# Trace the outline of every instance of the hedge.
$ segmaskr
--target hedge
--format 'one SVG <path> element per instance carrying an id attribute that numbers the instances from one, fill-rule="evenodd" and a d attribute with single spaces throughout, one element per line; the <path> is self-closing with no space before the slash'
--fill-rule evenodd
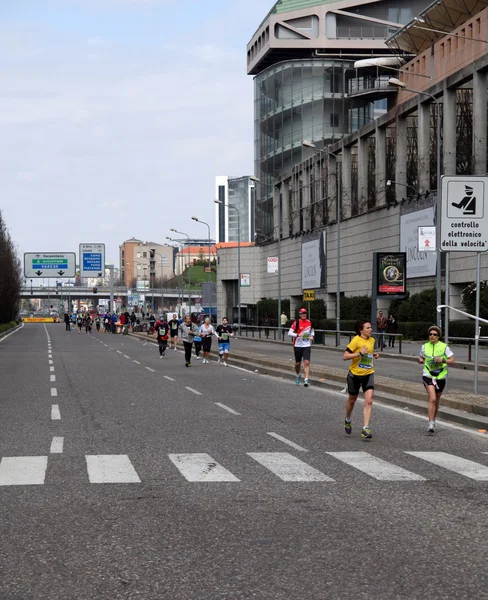
<path id="1" fill-rule="evenodd" d="M 13 328 L 17 325 L 17 322 L 14 321 L 10 321 L 12 322 L 0 324 L 0 334 Z"/>

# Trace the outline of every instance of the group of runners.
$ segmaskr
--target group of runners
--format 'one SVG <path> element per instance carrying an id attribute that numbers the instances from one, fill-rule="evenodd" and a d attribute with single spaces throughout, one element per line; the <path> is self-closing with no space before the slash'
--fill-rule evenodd
<path id="1" fill-rule="evenodd" d="M 374 386 L 374 360 L 379 358 L 379 353 L 375 351 L 375 340 L 372 336 L 372 324 L 367 320 L 358 320 L 355 327 L 356 336 L 350 341 L 343 355 L 343 360 L 352 362 L 348 370 L 346 390 L 348 394 L 344 426 L 346 434 L 352 434 L 352 412 L 361 389 L 364 399 L 362 439 L 372 439 L 371 423 Z M 434 434 L 441 396 L 446 384 L 448 365 L 452 365 L 455 361 L 453 353 L 447 344 L 441 341 L 441 329 L 434 325 L 428 328 L 428 342 L 422 345 L 418 360 L 423 366 L 422 381 L 428 397 L 428 434 Z M 293 339 L 295 359 L 296 385 L 301 385 L 301 366 L 303 361 L 304 378 L 303 383 L 305 387 L 309 386 L 311 348 L 315 333 L 305 308 L 300 308 L 299 317 L 291 326 L 288 335 Z"/>
<path id="2" fill-rule="evenodd" d="M 230 348 L 230 338 L 234 336 L 234 329 L 228 324 L 228 320 L 225 316 L 216 328 L 210 323 L 210 317 L 205 318 L 204 322 L 199 326 L 191 320 L 191 316 L 187 315 L 181 320 L 175 312 L 169 322 L 162 314 L 155 324 L 155 328 L 159 350 L 160 358 L 164 357 L 169 344 L 176 353 L 178 341 L 183 343 L 186 367 L 191 367 L 192 351 L 194 346 L 197 361 L 203 356 L 202 364 L 210 364 L 210 354 L 213 336 L 217 336 L 219 357 L 217 362 L 222 362 L 224 366 L 228 365 L 228 359 Z"/>

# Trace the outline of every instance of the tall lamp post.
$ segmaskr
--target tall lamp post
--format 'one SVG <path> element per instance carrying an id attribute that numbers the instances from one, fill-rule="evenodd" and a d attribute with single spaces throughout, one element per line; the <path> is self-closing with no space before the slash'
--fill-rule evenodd
<path id="1" fill-rule="evenodd" d="M 191 253 L 190 243 L 189 241 L 190 239 L 188 234 L 179 231 L 174 228 L 171 228 L 170 231 L 183 235 L 187 238 L 188 248 L 188 256 L 189 264 L 188 271 L 189 289 L 188 296 L 189 308 L 189 312 L 191 316 L 191 257 L 190 253 Z"/>
<path id="2" fill-rule="evenodd" d="M 211 321 L 212 323 L 212 313 L 211 308 L 212 310 L 211 299 L 212 301 L 211 294 L 211 237 L 210 228 L 209 224 L 203 221 L 195 216 L 191 216 L 192 220 L 199 222 L 207 226 L 208 230 L 208 283 L 209 305 L 209 309 Z"/>
<path id="3" fill-rule="evenodd" d="M 440 229 L 441 207 L 441 119 L 439 102 L 434 95 L 426 92 L 414 90 L 406 87 L 405 83 L 396 78 L 389 78 L 388 83 L 393 86 L 413 93 L 426 96 L 432 99 L 436 106 L 437 128 L 437 167 L 437 195 L 435 208 L 436 240 L 436 302 L 437 306 L 441 306 L 441 287 L 442 283 L 441 272 Z M 441 328 L 442 317 L 441 313 L 437 311 L 437 325 Z M 446 289 L 448 284 L 446 280 Z"/>
<path id="4" fill-rule="evenodd" d="M 236 206 L 231 204 L 227 204 L 228 209 L 236 211 L 237 215 L 237 223 L 238 245 L 238 262 L 237 269 L 238 273 L 237 282 L 237 296 L 238 318 L 238 330 L 240 336 L 241 328 L 241 307 L 240 294 L 241 280 L 240 257 L 240 214 L 239 210 Z M 220 200 L 215 200 L 214 203 L 224 205 L 225 203 Z"/>
<path id="5" fill-rule="evenodd" d="M 337 185 L 336 217 L 337 225 L 337 250 L 336 269 L 337 273 L 336 280 L 336 346 L 340 347 L 340 309 L 341 305 L 340 296 L 341 271 L 340 267 L 341 235 L 341 209 L 342 201 L 341 180 L 342 174 L 336 171 Z M 302 146 L 313 149 L 321 153 L 329 155 L 337 159 L 337 156 L 333 153 L 327 150 L 317 148 L 313 142 L 309 141 L 303 141 Z"/>
<path id="6" fill-rule="evenodd" d="M 281 225 L 282 219 L 282 210 L 281 199 L 279 202 L 279 222 L 277 228 L 277 235 L 278 271 L 278 305 L 277 309 L 278 317 L 277 322 L 279 338 L 282 339 L 281 314 L 282 311 L 281 306 L 281 271 L 282 267 L 281 258 L 281 243 L 282 229 Z M 260 179 L 254 176 L 250 176 L 250 180 L 263 186 L 269 187 L 274 190 L 275 186 L 261 181 Z"/>
<path id="7" fill-rule="evenodd" d="M 183 291 L 182 284 L 181 271 L 178 275 L 178 286 L 179 294 L 181 294 L 181 298 L 183 298 Z M 175 242 L 179 242 L 181 240 L 177 240 L 173 238 L 166 236 L 167 240 Z M 176 248 L 179 252 L 179 246 L 175 245 L 171 245 L 171 247 Z"/>

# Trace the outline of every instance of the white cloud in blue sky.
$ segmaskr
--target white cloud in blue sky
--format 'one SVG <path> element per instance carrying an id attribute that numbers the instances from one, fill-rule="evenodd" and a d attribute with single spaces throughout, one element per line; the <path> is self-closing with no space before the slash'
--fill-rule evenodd
<path id="1" fill-rule="evenodd" d="M 52 0 L 11 0 L 10 6 L 0 8 L 0 185 L 2 190 L 0 208 L 20 251 L 76 251 L 79 242 L 106 242 L 108 260 L 118 260 L 118 244 L 131 236 L 163 242 L 171 227 L 205 238 L 206 228 L 190 220 L 193 213 L 208 221 L 214 230 L 214 176 L 253 173 L 253 78 L 246 75 L 246 44 L 273 3 L 258 0 Z"/>

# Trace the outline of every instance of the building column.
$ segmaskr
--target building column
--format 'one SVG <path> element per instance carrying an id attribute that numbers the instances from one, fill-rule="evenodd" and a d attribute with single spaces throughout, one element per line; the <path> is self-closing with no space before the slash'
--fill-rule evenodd
<path id="1" fill-rule="evenodd" d="M 395 173 L 395 180 L 397 184 L 395 187 L 395 199 L 399 202 L 401 198 L 407 196 L 407 190 L 406 186 L 407 182 L 407 174 L 406 170 L 407 166 L 407 122 L 406 118 L 398 117 L 396 123 L 396 150 Z"/>
<path id="2" fill-rule="evenodd" d="M 328 222 L 333 222 L 336 220 L 337 210 L 337 203 L 341 201 L 338 197 L 337 179 L 338 173 L 338 162 L 336 156 L 330 153 L 328 156 L 327 196 L 332 200 L 328 204 L 328 214 L 327 216 Z"/>
<path id="3" fill-rule="evenodd" d="M 351 203 L 351 188 L 352 184 L 351 169 L 351 148 L 343 145 L 342 156 L 341 190 L 342 192 L 342 218 L 350 218 L 352 210 Z"/>
<path id="4" fill-rule="evenodd" d="M 367 206 L 368 198 L 368 137 L 359 137 L 358 142 L 358 175 L 357 182 L 358 188 L 357 193 L 358 203 L 358 207 L 363 207 Z M 361 212 L 360 208 L 359 212 Z"/>
<path id="5" fill-rule="evenodd" d="M 473 89 L 473 138 L 472 142 L 473 164 L 473 175 L 482 175 L 486 174 L 487 164 L 486 162 L 487 150 L 487 73 L 475 71 L 473 75 L 472 85 Z"/>
<path id="6" fill-rule="evenodd" d="M 278 240 L 278 236 L 280 224 L 279 212 L 280 200 L 280 188 L 276 186 L 273 186 L 273 226 L 274 224 L 273 233 L 273 238 Z"/>
<path id="7" fill-rule="evenodd" d="M 385 185 L 386 187 L 386 127 L 380 127 L 376 126 L 376 131 L 375 135 L 376 139 L 375 156 L 375 176 L 376 198 L 376 206 L 384 206 L 386 202 Z"/>
<path id="8" fill-rule="evenodd" d="M 419 191 L 428 190 L 430 189 L 430 134 L 431 133 L 430 128 L 431 123 L 430 114 L 430 103 L 419 101 L 418 108 L 418 129 L 417 133 L 418 137 L 418 181 Z"/>
<path id="9" fill-rule="evenodd" d="M 303 200 L 302 215 L 303 216 L 302 220 L 303 226 L 302 230 L 305 231 L 311 229 L 311 192 L 310 183 L 311 179 L 310 174 L 310 164 L 306 164 L 303 169 L 303 192 L 302 196 Z"/>
<path id="10" fill-rule="evenodd" d="M 443 94 L 443 167 L 444 175 L 456 175 L 456 90 L 445 87 Z"/>
<path id="11" fill-rule="evenodd" d="M 282 238 L 288 238 L 290 234 L 289 227 L 289 218 L 290 196 L 290 179 L 287 179 L 282 182 L 281 190 L 282 216 Z"/>

